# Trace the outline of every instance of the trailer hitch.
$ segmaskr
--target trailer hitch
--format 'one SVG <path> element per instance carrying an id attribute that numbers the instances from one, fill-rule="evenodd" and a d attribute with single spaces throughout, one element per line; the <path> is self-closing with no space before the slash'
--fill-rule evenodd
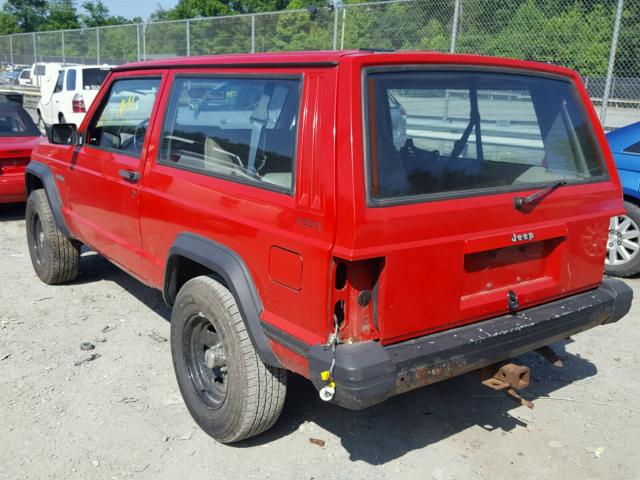
<path id="1" fill-rule="evenodd" d="M 503 390 L 506 394 L 526 407 L 531 408 L 534 406 L 532 402 L 521 397 L 516 391 L 527 387 L 530 382 L 530 368 L 525 366 L 502 362 L 482 368 L 480 372 L 482 384 L 495 390 Z"/>

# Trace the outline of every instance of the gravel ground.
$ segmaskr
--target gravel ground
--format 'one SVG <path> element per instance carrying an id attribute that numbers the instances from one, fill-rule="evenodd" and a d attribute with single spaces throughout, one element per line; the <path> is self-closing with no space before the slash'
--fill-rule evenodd
<path id="1" fill-rule="evenodd" d="M 640 401 L 638 304 L 622 322 L 587 332 L 555 346 L 566 362 L 560 370 L 529 354 L 518 360 L 532 368 L 533 383 L 524 394 L 536 404 L 532 411 L 503 396 L 482 386 L 472 374 L 400 396 L 362 412 L 352 412 L 324 404 L 308 381 L 293 376 L 283 414 L 272 431 L 234 447 L 216 443 L 196 427 L 180 398 L 170 358 L 168 312 L 159 292 L 147 288 L 92 252 L 83 253 L 80 278 L 71 285 L 53 287 L 42 284 L 33 273 L 26 245 L 22 205 L 0 207 L 0 252 L 3 258 L 0 301 L 0 479 L 148 479 L 203 478 L 244 479 L 254 478 L 295 479 L 505 479 L 509 478 L 634 479 L 640 477 L 640 461 L 636 443 L 640 429 Z M 81 351 L 83 341 L 95 344 L 95 350 Z M 640 280 L 629 281 L 638 295 Z M 322 447 L 310 442 L 311 438 L 326 442 Z M 99 358 L 76 365 L 94 355 Z"/>

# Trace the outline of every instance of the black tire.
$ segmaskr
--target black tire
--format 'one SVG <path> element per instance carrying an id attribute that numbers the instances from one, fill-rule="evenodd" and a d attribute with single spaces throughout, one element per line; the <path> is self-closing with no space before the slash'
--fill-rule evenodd
<path id="1" fill-rule="evenodd" d="M 77 245 L 62 234 L 55 223 L 55 219 L 47 198 L 46 193 L 42 188 L 32 191 L 27 201 L 26 216 L 27 240 L 31 259 L 35 272 L 44 283 L 51 284 L 59 284 L 72 281 L 77 277 L 79 270 L 80 253 Z"/>
<path id="2" fill-rule="evenodd" d="M 233 296 L 230 291 L 212 277 L 201 276 L 190 280 L 179 291 L 172 311 L 170 336 L 173 363 L 179 387 L 187 408 L 195 421 L 207 434 L 222 443 L 233 443 L 259 434 L 270 428 L 276 421 L 281 413 L 286 394 L 287 370 L 266 366 L 259 357 L 252 344 Z M 224 366 L 219 368 L 208 366 L 205 359 L 207 350 L 218 352 Z"/>
<path id="3" fill-rule="evenodd" d="M 635 275 L 640 272 L 640 252 L 638 252 L 627 262 L 615 265 L 609 264 L 605 264 L 605 273 L 612 276 L 621 277 L 627 277 Z M 624 205 L 626 212 L 626 217 L 629 217 L 634 224 L 636 229 L 640 226 L 640 206 L 625 200 Z M 607 245 L 607 255 L 609 255 L 609 247 L 612 242 L 617 242 L 616 238 L 610 236 Z"/>

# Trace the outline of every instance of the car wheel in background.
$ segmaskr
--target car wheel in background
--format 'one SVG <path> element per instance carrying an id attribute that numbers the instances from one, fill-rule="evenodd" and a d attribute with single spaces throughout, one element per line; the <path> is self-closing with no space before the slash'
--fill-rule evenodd
<path id="1" fill-rule="evenodd" d="M 27 240 L 30 255 L 35 272 L 44 283 L 51 284 L 57 284 L 69 282 L 75 279 L 79 271 L 79 262 L 80 254 L 78 246 L 62 234 L 56 224 L 46 193 L 42 188 L 32 191 L 27 201 L 26 214 Z"/>
<path id="2" fill-rule="evenodd" d="M 624 205 L 626 210 L 626 215 L 612 217 L 610 221 L 609 232 L 607 243 L 607 255 L 605 261 L 605 272 L 609 275 L 622 277 L 626 277 L 634 275 L 640 272 L 640 207 L 628 201 L 624 201 Z"/>

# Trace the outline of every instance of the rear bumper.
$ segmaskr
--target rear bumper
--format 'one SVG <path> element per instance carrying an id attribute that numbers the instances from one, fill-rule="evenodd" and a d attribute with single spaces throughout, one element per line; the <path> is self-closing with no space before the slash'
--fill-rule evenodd
<path id="1" fill-rule="evenodd" d="M 24 172 L 14 174 L 14 173 L 0 175 L 0 203 L 8 203 L 21 202 L 25 201 L 25 187 Z"/>
<path id="2" fill-rule="evenodd" d="M 606 278 L 597 289 L 528 309 L 512 315 L 507 315 L 436 333 L 385 347 L 377 342 L 371 341 L 354 344 L 341 344 L 337 346 L 334 373 L 336 391 L 333 402 L 350 409 L 361 409 L 383 401 L 393 395 L 460 375 L 494 363 L 514 357 L 561 340 L 599 325 L 616 322 L 630 311 L 633 291 L 623 281 Z M 307 354 L 312 383 L 319 389 L 324 385 L 319 373 L 330 368 L 332 351 L 321 345 L 313 345 Z"/>

